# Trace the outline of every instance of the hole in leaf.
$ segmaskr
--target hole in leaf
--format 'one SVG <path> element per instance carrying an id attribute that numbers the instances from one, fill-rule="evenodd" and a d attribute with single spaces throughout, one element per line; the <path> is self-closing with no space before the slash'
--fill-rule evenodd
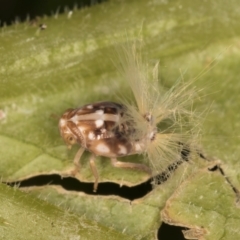
<path id="1" fill-rule="evenodd" d="M 158 239 L 163 240 L 167 240 L 171 239 L 178 240 L 185 240 L 184 236 L 182 232 L 182 230 L 186 230 L 186 228 L 182 227 L 175 226 L 169 225 L 163 222 L 158 231 Z"/>

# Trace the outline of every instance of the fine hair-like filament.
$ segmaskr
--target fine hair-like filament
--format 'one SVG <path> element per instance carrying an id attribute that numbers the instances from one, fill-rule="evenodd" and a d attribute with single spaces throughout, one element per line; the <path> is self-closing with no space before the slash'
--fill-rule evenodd
<path id="1" fill-rule="evenodd" d="M 133 93 L 134 97 L 134 102 L 123 100 L 124 105 L 127 107 L 127 113 L 123 121 L 130 122 L 135 128 L 130 137 L 133 142 L 139 141 L 144 143 L 145 147 L 144 152 L 145 158 L 149 160 L 152 171 L 158 173 L 164 170 L 167 166 L 179 160 L 181 156 L 181 151 L 185 148 L 197 148 L 196 137 L 200 131 L 196 128 L 200 125 L 196 123 L 197 116 L 192 109 L 193 101 L 196 97 L 197 90 L 193 86 L 193 81 L 185 82 L 182 80 L 178 80 L 175 85 L 168 90 L 165 89 L 159 84 L 158 73 L 159 64 L 157 62 L 151 71 L 148 65 L 143 63 L 141 56 L 138 52 L 136 44 L 131 45 L 133 46 L 128 46 L 123 49 L 124 55 L 121 65 L 123 74 Z M 151 135 L 155 131 L 157 132 Z"/>

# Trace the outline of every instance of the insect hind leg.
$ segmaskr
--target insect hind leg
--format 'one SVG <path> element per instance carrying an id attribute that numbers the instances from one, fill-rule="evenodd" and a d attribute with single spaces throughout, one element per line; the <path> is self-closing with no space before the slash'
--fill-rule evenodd
<path id="1" fill-rule="evenodd" d="M 151 177 L 152 173 L 152 172 L 150 168 L 143 164 L 133 163 L 127 162 L 123 162 L 119 161 L 115 158 L 111 158 L 111 162 L 114 167 L 123 168 L 137 169 L 143 171 L 147 172 Z"/>

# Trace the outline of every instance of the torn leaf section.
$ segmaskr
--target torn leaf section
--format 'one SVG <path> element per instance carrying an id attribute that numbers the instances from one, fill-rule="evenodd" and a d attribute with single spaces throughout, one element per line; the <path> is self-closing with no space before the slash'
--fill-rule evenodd
<path id="1" fill-rule="evenodd" d="M 31 189 L 32 193 L 39 197 L 44 199 L 49 202 L 62 208 L 67 209 L 79 216 L 85 216 L 85 218 L 91 221 L 100 222 L 102 226 L 109 227 L 117 231 L 130 236 L 134 236 L 134 239 L 154 239 L 159 225 L 159 212 L 157 208 L 140 202 L 131 202 L 127 200 L 124 200 L 116 196 L 114 198 L 110 197 L 94 196 L 89 197 L 89 196 L 79 193 L 74 195 L 62 190 L 57 187 L 54 189 L 50 187 L 47 187 L 43 189 Z"/>
<path id="2" fill-rule="evenodd" d="M 196 239 L 196 240 L 201 238 L 206 234 L 206 230 L 201 228 L 192 228 L 194 229 L 184 230 L 182 231 L 184 235 L 185 238 L 188 239 L 192 239 L 190 240 Z"/>
<path id="3" fill-rule="evenodd" d="M 226 239 L 224 240 L 240 239 L 240 232 L 239 228 L 240 224 L 240 209 L 236 207 L 235 200 L 236 202 L 236 195 L 231 187 L 219 171 L 210 172 L 205 168 L 193 175 L 180 185 L 179 187 L 167 202 L 165 207 L 161 214 L 163 221 L 171 225 L 181 226 L 191 229 L 184 231 L 185 239 Z"/>

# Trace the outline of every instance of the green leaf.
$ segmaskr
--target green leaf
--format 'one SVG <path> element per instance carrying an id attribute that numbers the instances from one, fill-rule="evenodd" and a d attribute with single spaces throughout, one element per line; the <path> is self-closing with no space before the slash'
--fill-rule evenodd
<path id="1" fill-rule="evenodd" d="M 235 195 L 231 187 L 226 185 L 225 180 L 219 172 L 214 173 L 204 170 L 202 170 L 182 184 L 174 194 L 168 200 L 164 209 L 161 214 L 164 221 L 171 224 L 176 225 L 184 226 L 191 229 L 191 230 L 186 231 L 185 235 L 190 237 L 187 239 L 196 239 L 200 238 L 209 239 L 236 239 L 239 237 L 240 215 L 240 210 L 234 203 Z"/>
<path id="2" fill-rule="evenodd" d="M 25 193 L 21 193 L 19 190 L 10 188 L 2 184 L 0 186 L 0 202 L 1 206 L 0 215 L 0 233 L 1 239 L 22 239 L 26 240 L 35 238 L 36 239 L 95 239 L 129 239 L 129 238 L 120 233 L 103 227 L 93 222 L 88 221 L 82 216 L 78 217 L 66 210 L 64 211 L 57 207 L 42 200 L 37 199 L 30 195 Z"/>
<path id="3" fill-rule="evenodd" d="M 152 64 L 160 60 L 160 77 L 164 86 L 171 87 L 183 72 L 183 78 L 187 81 L 197 77 L 193 84 L 202 89 L 204 97 L 195 103 L 195 111 L 205 111 L 205 119 L 200 119 L 203 123 L 202 149 L 211 156 L 221 159 L 224 171 L 236 188 L 240 190 L 239 158 L 240 154 L 239 143 L 240 121 L 239 104 L 240 100 L 239 64 L 239 26 L 238 1 L 199 2 L 187 0 L 179 1 L 161 1 L 110 1 L 90 8 L 74 11 L 71 17 L 67 14 L 60 15 L 56 18 L 43 18 L 38 21 L 47 25 L 47 29 L 43 30 L 27 23 L 1 29 L 0 38 L 0 54 L 1 58 L 0 75 L 0 175 L 4 181 L 12 181 L 43 173 L 66 173 L 73 167 L 72 160 L 78 147 L 68 151 L 58 133 L 58 117 L 68 108 L 73 108 L 96 101 L 107 100 L 117 101 L 119 93 L 129 97 L 124 79 L 120 79 L 115 66 L 119 61 L 116 50 L 126 42 L 140 38 L 144 40 L 143 54 Z M 236 197 L 223 176 L 207 171 L 207 164 L 197 159 L 190 163 L 183 164 L 167 182 L 158 186 L 143 198 L 132 201 L 115 196 L 95 196 L 77 192 L 64 190 L 60 187 L 31 188 L 31 192 L 58 207 L 50 214 L 54 220 L 67 209 L 73 213 L 73 219 L 83 215 L 87 219 L 106 226 L 104 234 L 112 229 L 137 239 L 153 239 L 162 221 L 195 229 L 201 229 L 200 233 L 207 239 L 226 239 L 239 238 L 238 210 L 235 204 Z M 146 174 L 130 170 L 114 169 L 106 158 L 99 158 L 97 165 L 100 176 L 99 182 L 107 181 L 132 186 L 149 178 Z M 81 160 L 81 171 L 77 177 L 83 181 L 94 182 L 88 163 L 89 154 L 85 154 Z M 39 212 L 44 211 L 44 204 L 37 204 L 38 200 L 33 201 L 30 195 L 22 193 L 26 201 L 32 202 L 32 206 Z M 197 201 L 202 194 L 207 195 L 198 204 L 198 209 L 186 206 Z M 209 220 L 212 212 L 220 217 L 218 222 Z M 140 163 L 143 158 L 134 156 L 129 159 Z M 1 215 L 2 223 L 11 222 L 5 215 Z M 221 196 L 226 196 L 227 200 L 213 194 L 221 191 Z M 41 232 L 45 225 L 44 221 L 37 231 Z M 200 211 L 198 220 L 194 218 L 196 211 Z M 7 188 L 7 192 L 14 197 L 13 191 Z M 234 217 L 229 217 L 229 211 L 235 213 Z M 65 217 L 61 226 L 68 223 Z M 26 230 L 23 234 L 33 236 Z M 7 203 L 7 198 L 3 198 L 3 202 Z M 28 212 L 35 212 L 29 207 Z M 217 236 L 216 229 L 221 229 Z M 196 236 L 195 231 L 189 233 Z M 91 230 L 87 227 L 86 234 Z M 16 211 L 23 208 L 19 206 Z"/>

